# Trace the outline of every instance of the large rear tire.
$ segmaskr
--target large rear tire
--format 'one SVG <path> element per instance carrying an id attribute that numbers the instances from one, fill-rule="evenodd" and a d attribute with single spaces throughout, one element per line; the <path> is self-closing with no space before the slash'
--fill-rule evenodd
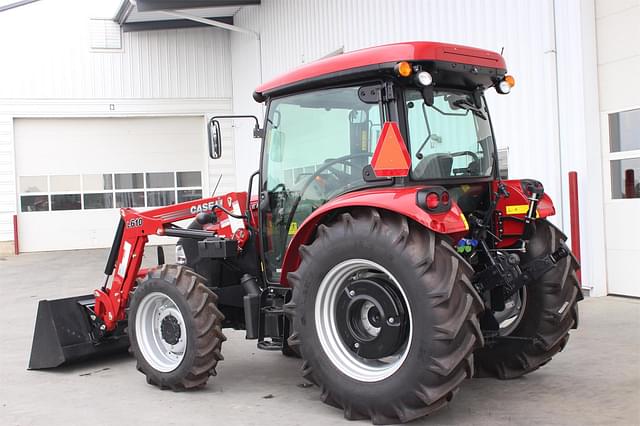
<path id="1" fill-rule="evenodd" d="M 216 375 L 215 368 L 218 362 L 223 359 L 221 352 L 221 345 L 226 339 L 222 332 L 222 321 L 224 317 L 216 306 L 217 296 L 205 286 L 206 280 L 187 267 L 176 265 L 164 265 L 149 271 L 147 278 L 137 286 L 131 297 L 129 310 L 128 327 L 131 345 L 130 350 L 136 356 L 138 370 L 146 375 L 148 383 L 164 389 L 183 390 L 201 387 L 205 385 L 210 375 Z"/>
<path id="2" fill-rule="evenodd" d="M 423 416 L 447 405 L 462 382 L 473 374 L 473 351 L 483 342 L 478 320 L 483 303 L 470 284 L 471 267 L 439 236 L 403 216 L 373 209 L 362 209 L 342 214 L 333 223 L 318 226 L 316 239 L 309 245 L 300 247 L 302 259 L 299 268 L 287 277 L 294 288 L 292 300 L 285 308 L 294 325 L 289 344 L 301 350 L 304 377 L 320 387 L 322 400 L 328 404 L 343 409 L 346 419 L 370 419 L 376 424 L 406 422 Z"/>
<path id="3" fill-rule="evenodd" d="M 569 330 L 578 326 L 578 309 L 577 302 L 582 299 L 582 295 L 576 273 L 579 266 L 571 254 L 557 263 L 555 268 L 546 273 L 539 281 L 529 284 L 518 296 L 516 302 L 521 302 L 520 311 L 514 319 L 518 324 L 511 324 L 504 334 L 514 337 L 531 338 L 527 339 L 502 340 L 490 346 L 483 347 L 475 353 L 476 377 L 496 377 L 502 379 L 509 379 L 519 377 L 535 370 L 550 361 L 553 356 L 564 348 L 569 338 Z M 562 232 L 545 220 L 537 221 L 536 231 L 528 246 L 528 252 L 522 259 L 523 264 L 534 258 L 555 252 L 566 239 Z"/>

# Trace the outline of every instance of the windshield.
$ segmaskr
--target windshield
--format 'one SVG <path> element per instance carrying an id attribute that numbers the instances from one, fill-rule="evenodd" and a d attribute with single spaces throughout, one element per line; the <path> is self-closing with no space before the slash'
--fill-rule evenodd
<path id="1" fill-rule="evenodd" d="M 408 124 L 408 133 L 412 159 L 412 178 L 416 180 L 435 179 L 444 179 L 454 177 L 484 177 L 492 175 L 493 153 L 494 145 L 486 108 L 483 100 L 480 108 L 476 107 L 472 94 L 459 92 L 435 91 L 433 106 L 425 105 L 421 91 L 410 89 L 405 92 L 405 102 Z"/>

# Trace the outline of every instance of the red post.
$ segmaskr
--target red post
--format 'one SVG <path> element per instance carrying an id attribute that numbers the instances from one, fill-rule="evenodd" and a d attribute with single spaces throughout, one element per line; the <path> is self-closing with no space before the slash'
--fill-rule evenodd
<path id="1" fill-rule="evenodd" d="M 18 221 L 17 214 L 13 216 L 13 220 L 14 240 L 14 254 L 17 255 L 19 254 L 19 248 L 18 227 Z"/>
<path id="2" fill-rule="evenodd" d="M 571 250 L 579 262 L 581 260 L 580 247 L 580 234 L 579 211 L 578 180 L 576 171 L 571 171 L 569 174 L 569 191 L 571 234 Z M 579 282 L 582 283 L 580 270 L 578 270 L 577 274 Z"/>

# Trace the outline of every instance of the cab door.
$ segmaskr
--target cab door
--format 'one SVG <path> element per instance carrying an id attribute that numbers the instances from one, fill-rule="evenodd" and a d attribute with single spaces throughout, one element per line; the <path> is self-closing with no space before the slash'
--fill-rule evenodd
<path id="1" fill-rule="evenodd" d="M 306 92 L 274 99 L 270 103 L 266 124 L 262 163 L 260 217 L 265 277 L 268 282 L 279 282 L 281 266 L 288 244 L 302 222 L 317 208 L 338 195 L 366 185 L 363 176 L 362 169 L 369 164 L 380 132 L 382 120 L 382 104 L 366 102 L 359 98 L 360 86 L 337 88 Z"/>

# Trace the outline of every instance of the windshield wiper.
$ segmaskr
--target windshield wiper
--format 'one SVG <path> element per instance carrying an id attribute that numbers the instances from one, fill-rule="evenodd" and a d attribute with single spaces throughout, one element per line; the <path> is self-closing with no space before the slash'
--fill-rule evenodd
<path id="1" fill-rule="evenodd" d="M 483 119 L 486 119 L 486 117 L 482 110 L 474 105 L 472 103 L 465 99 L 460 99 L 453 102 L 453 105 L 457 107 L 465 110 L 470 111 L 475 115 Z"/>

